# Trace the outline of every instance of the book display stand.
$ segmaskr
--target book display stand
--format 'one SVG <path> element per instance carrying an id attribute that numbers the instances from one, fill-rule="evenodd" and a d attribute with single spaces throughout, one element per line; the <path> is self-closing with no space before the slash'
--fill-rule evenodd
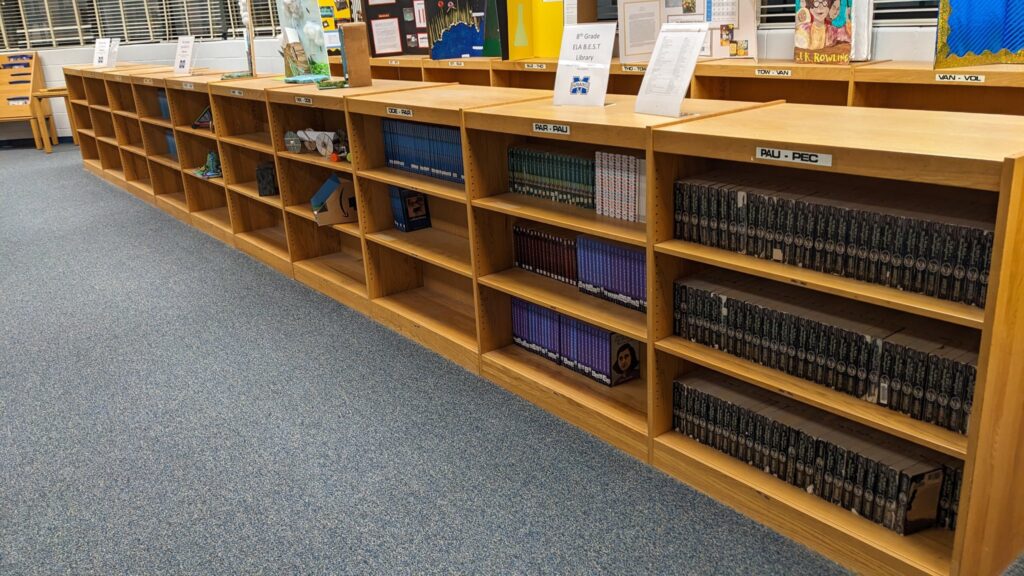
<path id="1" fill-rule="evenodd" d="M 732 61 L 694 81 L 718 99 L 686 99 L 680 119 L 636 114 L 634 96 L 611 94 L 602 108 L 553 107 L 551 91 L 516 87 L 544 83 L 552 71 L 487 60 L 488 69 L 467 68 L 509 85 L 501 87 L 377 79 L 372 87 L 331 90 L 286 84 L 275 77 L 222 82 L 218 76 L 161 77 L 161 71 L 67 67 L 65 74 L 86 168 L 280 272 L 339 301 L 724 503 L 854 570 L 870 574 L 998 575 L 1024 547 L 1016 477 L 1023 475 L 1024 406 L 1019 389 L 1024 342 L 1015 329 L 1024 319 L 1018 287 L 1024 280 L 1024 249 L 1018 235 L 1024 218 L 1024 117 L 898 109 L 920 93 L 937 107 L 961 106 L 968 94 L 1011 95 L 1018 80 L 987 69 L 985 86 L 938 83 L 933 96 L 925 72 L 900 78 L 880 64 L 831 69 L 830 75 L 791 64 L 794 76 L 731 75 Z M 760 175 L 753 185 L 782 190 L 813 176 L 829 191 L 852 184 L 911 192 L 985 211 L 991 248 L 982 307 L 905 290 L 680 238 L 679 182 L 716 171 Z M 677 284 L 717 271 L 772 287 L 771 294 L 809 294 L 871 313 L 858 318 L 904 317 L 968 335 L 977 373 L 964 433 L 679 335 Z M 962 471 L 960 493 L 946 496 L 946 511 L 956 514 L 955 529 L 938 526 L 903 535 L 678 431 L 674 381 L 708 371 L 728 376 L 738 385 L 817 410 Z M 523 227 L 644 256 L 644 307 L 631 308 L 520 266 Z M 638 217 L 612 218 L 574 199 L 572 174 L 556 177 L 559 196 L 546 197 L 513 188 L 529 172 L 510 161 L 509 147 L 588 159 L 600 152 L 633 159 Z M 578 323 L 635 342 L 636 372 L 613 387 L 598 383 L 559 359 L 544 358 L 524 347 L 514 312 L 526 305 L 545 311 L 563 325 Z M 329 181 L 354 193 L 356 220 L 320 226 L 311 199 Z M 344 133 L 345 155 L 298 148 L 290 133 Z M 844 99 L 833 105 L 779 102 L 777 93 L 812 100 Z M 878 199 L 878 210 L 897 209 L 900 193 Z M 191 127 L 209 105 L 214 129 Z M 212 151 L 224 175 L 203 177 Z M 374 68 L 402 74 L 416 66 L 377 64 Z M 438 68 L 446 83 L 464 72 Z M 783 63 L 760 63 L 765 69 L 782 70 Z"/>

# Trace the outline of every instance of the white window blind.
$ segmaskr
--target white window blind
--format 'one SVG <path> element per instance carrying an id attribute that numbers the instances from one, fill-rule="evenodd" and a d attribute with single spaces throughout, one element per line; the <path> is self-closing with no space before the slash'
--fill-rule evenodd
<path id="1" fill-rule="evenodd" d="M 873 26 L 935 26 L 937 22 L 939 0 L 873 0 L 874 4 Z M 760 0 L 759 9 L 759 27 L 763 29 L 780 28 L 790 28 L 794 26 L 795 18 L 795 0 Z"/>
<path id="2" fill-rule="evenodd" d="M 200 40 L 238 38 L 242 36 L 243 28 L 236 0 L 0 0 L 0 48 L 14 50 L 91 44 L 99 37 L 121 38 L 121 44 L 172 41 L 180 36 L 191 35 Z M 278 34 L 275 0 L 249 0 L 253 7 L 256 36 L 274 36 Z"/>

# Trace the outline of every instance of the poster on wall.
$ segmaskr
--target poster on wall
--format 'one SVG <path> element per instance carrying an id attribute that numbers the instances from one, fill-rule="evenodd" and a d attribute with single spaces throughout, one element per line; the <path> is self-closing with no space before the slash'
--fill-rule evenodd
<path id="1" fill-rule="evenodd" d="M 329 76 L 330 72 L 322 19 L 318 0 L 277 0 L 277 10 L 282 30 L 282 47 L 281 52 L 285 60 L 286 76 L 290 78 L 309 75 L 318 76 Z"/>
<path id="2" fill-rule="evenodd" d="M 427 35 L 427 22 L 425 0 L 371 0 L 363 4 L 370 24 L 370 39 L 372 54 L 376 56 L 390 56 L 408 54 L 426 55 L 429 50 L 429 41 Z"/>
<path id="3" fill-rule="evenodd" d="M 1002 63 L 1024 63 L 1024 3 L 1020 0 L 941 0 L 940 4 L 935 64 L 936 68 L 945 68 Z"/>
<path id="4" fill-rule="evenodd" d="M 485 14 L 486 4 L 485 0 L 429 0 L 426 5 L 428 36 L 430 44 L 430 58 L 435 59 L 444 59 L 483 56 L 485 33 Z"/>
<path id="5" fill-rule="evenodd" d="M 794 61 L 802 63 L 829 64 L 846 64 L 850 63 L 853 24 L 850 13 L 852 0 L 795 0 L 796 16 L 796 24 L 794 40 Z"/>
<path id="6" fill-rule="evenodd" d="M 353 21 L 349 0 L 318 0 L 320 11 L 320 15 L 324 32 L 326 49 L 329 55 L 338 57 L 341 53 L 341 40 L 339 30 L 339 25 Z"/>
<path id="7" fill-rule="evenodd" d="M 730 58 L 757 58 L 757 0 L 665 0 L 666 21 L 670 23 L 708 23 L 708 31 L 699 56 L 721 59 Z"/>

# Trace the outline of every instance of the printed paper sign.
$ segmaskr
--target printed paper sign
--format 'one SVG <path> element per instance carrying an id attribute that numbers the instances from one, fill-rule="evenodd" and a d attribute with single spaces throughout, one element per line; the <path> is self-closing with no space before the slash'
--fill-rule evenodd
<path id="1" fill-rule="evenodd" d="M 564 27 L 555 84 L 554 105 L 603 106 L 608 86 L 612 51 L 615 44 L 616 22 L 571 25 Z"/>
<path id="2" fill-rule="evenodd" d="M 108 63 L 110 55 L 110 48 L 111 40 L 108 38 L 100 38 L 96 40 L 94 47 L 93 66 L 108 66 Z"/>
<path id="3" fill-rule="evenodd" d="M 119 50 L 120 38 L 113 38 L 110 43 L 110 47 L 109 56 L 107 61 L 107 65 L 112 67 L 117 65 L 118 58 L 119 54 Z"/>
<path id="4" fill-rule="evenodd" d="M 635 112 L 673 117 L 680 117 L 681 107 L 692 78 L 698 58 L 708 31 L 708 23 L 684 24 L 667 23 L 663 25 L 636 100 Z"/>
<path id="5" fill-rule="evenodd" d="M 621 25 L 619 33 L 619 57 L 622 62 L 645 62 L 649 60 L 657 40 L 659 31 L 664 19 L 662 12 L 663 0 L 618 0 L 618 20 Z"/>
<path id="6" fill-rule="evenodd" d="M 174 59 L 174 75 L 189 75 L 191 72 L 195 42 L 195 36 L 184 36 L 179 37 Z"/>

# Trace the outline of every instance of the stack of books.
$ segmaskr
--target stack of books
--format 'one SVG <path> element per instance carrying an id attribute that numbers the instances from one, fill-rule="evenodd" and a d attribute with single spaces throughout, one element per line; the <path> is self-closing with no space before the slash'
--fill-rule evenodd
<path id="1" fill-rule="evenodd" d="M 576 286 L 583 292 L 640 311 L 646 311 L 646 253 L 643 249 L 573 234 L 557 228 L 531 223 L 516 223 L 513 227 L 514 266 Z"/>
<path id="2" fill-rule="evenodd" d="M 585 323 L 543 307 L 517 298 L 512 298 L 512 314 L 513 342 L 527 350 L 551 360 L 606 386 L 614 386 L 641 377 L 642 355 L 643 349 L 638 341 Z"/>
<path id="3" fill-rule="evenodd" d="M 539 144 L 513 145 L 508 150 L 509 185 L 512 192 L 543 198 L 558 202 L 589 209 L 595 209 L 594 180 L 594 161 L 592 153 L 580 152 L 566 152 L 565 148 Z"/>
<path id="4" fill-rule="evenodd" d="M 812 291 L 797 288 L 720 269 L 710 269 L 675 282 L 675 333 L 686 339 L 877 404 L 919 420 L 964 434 L 968 429 L 977 372 L 979 335 L 976 331 Z"/>
<path id="5" fill-rule="evenodd" d="M 956 189 L 849 177 L 838 180 L 832 175 L 786 172 L 752 167 L 713 172 L 675 182 L 674 196 L 675 208 L 675 237 L 690 242 L 933 297 L 983 307 L 985 303 L 994 237 L 995 199 L 964 204 L 962 191 Z"/>
<path id="6" fill-rule="evenodd" d="M 682 434 L 740 460 L 824 500 L 840 506 L 899 534 L 910 534 L 936 525 L 940 514 L 941 496 L 947 485 L 952 491 L 955 477 L 947 482 L 943 456 L 907 442 L 709 370 L 701 369 L 689 373 L 673 385 L 673 427 Z M 945 523 L 950 518 L 947 505 Z"/>
<path id="7" fill-rule="evenodd" d="M 512 145 L 508 151 L 508 167 L 511 192 L 538 197 L 595 211 L 601 215 L 633 222 L 646 222 L 646 166 L 644 158 L 631 155 L 606 152 L 568 151 L 564 148 L 541 144 Z"/>
<path id="8" fill-rule="evenodd" d="M 513 227 L 514 266 L 575 286 L 578 285 L 577 247 L 577 235 L 554 227 L 531 223 L 527 225 L 517 222 Z"/>
<path id="9" fill-rule="evenodd" d="M 464 175 L 460 129 L 452 127 L 389 119 L 383 119 L 382 124 L 384 139 L 386 166 L 453 182 L 464 183 Z"/>

